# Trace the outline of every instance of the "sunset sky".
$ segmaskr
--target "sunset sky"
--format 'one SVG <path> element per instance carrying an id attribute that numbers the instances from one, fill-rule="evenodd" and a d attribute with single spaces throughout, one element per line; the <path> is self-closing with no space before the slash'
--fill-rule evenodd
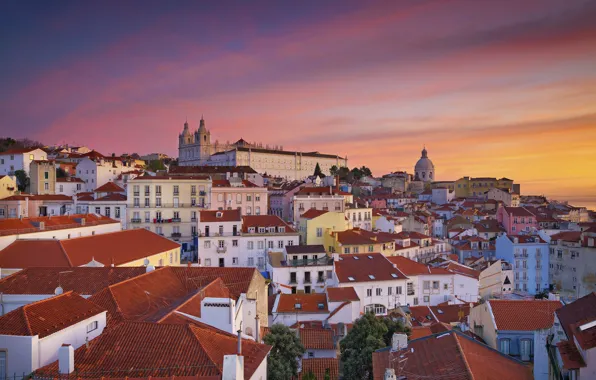
<path id="1" fill-rule="evenodd" d="M 105 154 L 162 152 L 177 156 L 177 138 L 186 117 L 194 130 L 203 113 L 213 140 L 245 140 L 282 145 L 287 149 L 348 155 L 350 166 L 368 165 L 375 174 L 404 169 L 411 172 L 425 143 L 439 180 L 454 180 L 462 176 L 506 176 L 522 184 L 522 194 L 539 193 L 596 205 L 596 1 L 526 0 L 500 1 L 377 1 L 336 1 L 246 1 L 231 3 L 220 1 L 115 1 L 111 2 L 5 1 L 0 7 L 0 135 L 33 138 L 48 144 L 65 143 L 87 145 Z"/>

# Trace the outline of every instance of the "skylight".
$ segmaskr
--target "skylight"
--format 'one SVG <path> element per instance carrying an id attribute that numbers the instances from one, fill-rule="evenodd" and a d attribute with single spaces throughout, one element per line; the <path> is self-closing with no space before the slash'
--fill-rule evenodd
<path id="1" fill-rule="evenodd" d="M 393 273 L 390 275 L 394 278 L 398 278 L 398 275 L 394 273 Z"/>
<path id="2" fill-rule="evenodd" d="M 355 256 L 354 257 L 355 260 L 359 260 L 359 257 Z"/>
<path id="3" fill-rule="evenodd" d="M 324 308 L 324 304 L 322 303 L 318 303 L 318 309 L 323 310 Z"/>
<path id="4" fill-rule="evenodd" d="M 348 279 L 350 281 L 355 281 L 355 279 L 353 277 L 349 276 Z"/>
<path id="5" fill-rule="evenodd" d="M 374 258 L 370 255 L 366 256 L 370 259 L 372 259 Z"/>
<path id="6" fill-rule="evenodd" d="M 372 280 L 376 279 L 375 278 L 375 277 L 376 276 L 372 275 L 367 276 Z"/>
<path id="7" fill-rule="evenodd" d="M 443 314 L 443 311 L 441 309 L 437 309 L 437 310 L 439 314 Z"/>
<path id="8" fill-rule="evenodd" d="M 295 305 L 295 309 L 301 309 L 301 304 L 300 303 L 296 303 Z"/>

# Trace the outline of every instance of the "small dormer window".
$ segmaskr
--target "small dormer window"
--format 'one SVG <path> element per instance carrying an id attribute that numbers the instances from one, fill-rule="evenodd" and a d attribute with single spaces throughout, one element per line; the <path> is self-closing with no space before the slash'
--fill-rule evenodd
<path id="1" fill-rule="evenodd" d="M 355 278 L 351 276 L 349 276 L 348 279 L 350 281 L 355 281 Z"/>
<path id="2" fill-rule="evenodd" d="M 398 275 L 394 273 L 393 273 L 390 275 L 394 278 L 398 278 Z"/>
<path id="3" fill-rule="evenodd" d="M 279 227 L 278 228 L 278 232 L 282 233 L 285 232 L 285 227 L 281 226 Z"/>
<path id="4" fill-rule="evenodd" d="M 322 303 L 318 303 L 317 307 L 318 307 L 319 310 L 323 310 L 324 308 L 324 304 Z"/>
<path id="5" fill-rule="evenodd" d="M 375 276 L 373 275 L 368 275 L 369 279 L 374 280 L 375 278 Z"/>
<path id="6" fill-rule="evenodd" d="M 255 227 L 249 227 L 248 230 L 249 233 L 255 233 Z"/>
<path id="7" fill-rule="evenodd" d="M 221 218 L 223 215 L 223 213 L 219 211 L 217 213 L 216 211 L 216 216 L 217 218 Z"/>
<path id="8" fill-rule="evenodd" d="M 300 303 L 296 303 L 295 305 L 295 309 L 300 310 L 302 307 Z"/>
<path id="9" fill-rule="evenodd" d="M 263 227 L 258 227 L 258 232 L 261 233 L 265 233 L 265 228 Z"/>

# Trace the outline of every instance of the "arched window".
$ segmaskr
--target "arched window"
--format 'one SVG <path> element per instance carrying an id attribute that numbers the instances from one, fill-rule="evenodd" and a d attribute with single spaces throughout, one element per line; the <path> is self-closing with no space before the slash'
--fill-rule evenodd
<path id="1" fill-rule="evenodd" d="M 370 312 L 375 314 L 376 315 L 382 315 L 386 314 L 386 308 L 384 305 L 378 304 L 371 304 L 364 307 L 365 314 Z"/>

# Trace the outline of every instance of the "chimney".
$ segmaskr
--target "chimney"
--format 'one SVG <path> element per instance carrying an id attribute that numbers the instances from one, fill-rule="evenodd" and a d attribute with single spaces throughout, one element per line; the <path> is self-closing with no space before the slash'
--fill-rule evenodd
<path id="1" fill-rule="evenodd" d="M 335 182 L 336 188 L 336 192 L 339 192 L 339 175 L 336 175 L 336 182 L 335 180 L 336 184 Z"/>
<path id="2" fill-rule="evenodd" d="M 260 343 L 260 325 L 259 316 L 257 312 L 255 318 L 255 341 L 256 343 Z"/>
<path id="3" fill-rule="evenodd" d="M 242 355 L 242 340 L 241 335 L 242 331 L 240 329 L 238 330 L 237 331 L 238 338 L 237 347 L 237 355 Z"/>
<path id="4" fill-rule="evenodd" d="M 391 347 L 391 352 L 398 351 L 407 347 L 408 343 L 408 338 L 406 334 L 400 333 L 394 333 L 391 340 L 392 345 Z"/>
<path id="5" fill-rule="evenodd" d="M 59 373 L 62 374 L 69 374 L 74 372 L 74 351 L 73 347 L 69 344 L 63 344 L 59 349 L 58 355 Z"/>
<path id="6" fill-rule="evenodd" d="M 392 368 L 386 368 L 383 380 L 397 380 L 396 373 L 395 375 L 395 370 Z"/>
<path id="7" fill-rule="evenodd" d="M 223 368 L 223 373 L 222 380 L 244 380 L 244 363 L 243 356 L 237 355 L 224 355 Z"/>

